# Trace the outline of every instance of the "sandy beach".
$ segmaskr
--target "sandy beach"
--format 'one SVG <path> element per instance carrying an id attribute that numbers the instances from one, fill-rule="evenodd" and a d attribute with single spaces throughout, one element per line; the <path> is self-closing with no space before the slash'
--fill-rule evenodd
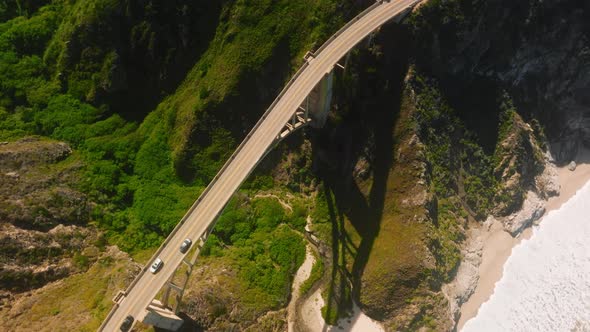
<path id="1" fill-rule="evenodd" d="M 502 276 L 504 264 L 510 255 L 513 247 L 517 245 L 523 239 L 528 239 L 532 234 L 532 228 L 528 226 L 518 237 L 513 238 L 508 232 L 504 231 L 500 222 L 492 224 L 489 231 L 484 239 L 484 243 L 482 257 L 482 262 L 479 268 L 479 280 L 472 296 L 461 307 L 461 315 L 456 329 L 460 331 L 466 321 L 474 317 L 482 304 L 488 300 L 493 293 L 496 282 L 500 280 Z M 575 171 L 570 171 L 567 166 L 558 168 L 558 181 L 560 185 L 560 192 L 559 196 L 552 197 L 547 201 L 545 214 L 552 210 L 559 209 L 561 205 L 570 199 L 586 182 L 590 181 L 590 151 L 586 150 L 580 153 L 576 159 L 577 166 Z"/>
<path id="2" fill-rule="evenodd" d="M 306 256 L 304 261 L 296 273 L 292 286 L 291 299 L 288 306 L 288 332 L 292 332 L 295 331 L 295 324 L 297 307 L 297 303 L 299 299 L 300 295 L 300 288 L 302 283 L 309 278 L 315 259 L 312 253 L 312 250 L 309 244 L 306 247 Z"/>
<path id="3" fill-rule="evenodd" d="M 337 332 L 335 331 L 350 332 L 383 332 L 385 331 L 381 324 L 365 315 L 360 309 L 356 303 L 353 303 L 353 309 L 350 317 L 341 318 L 335 326 L 327 325 L 321 314 L 321 308 L 325 305 L 321 295 L 321 289 L 318 289 L 304 302 L 301 309 L 302 313 L 303 321 L 308 331 Z"/>

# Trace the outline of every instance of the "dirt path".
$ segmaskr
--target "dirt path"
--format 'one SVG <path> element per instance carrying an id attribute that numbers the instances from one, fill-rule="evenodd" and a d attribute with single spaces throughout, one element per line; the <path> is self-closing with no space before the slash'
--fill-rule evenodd
<path id="1" fill-rule="evenodd" d="M 287 308 L 288 312 L 288 331 L 290 332 L 294 331 L 295 322 L 297 313 L 297 303 L 299 299 L 300 295 L 300 287 L 303 282 L 309 278 L 311 271 L 313 265 L 315 261 L 315 258 L 310 247 L 309 243 L 306 247 L 306 256 L 304 261 L 298 270 L 294 278 L 291 294 L 291 299 Z"/>
<path id="2" fill-rule="evenodd" d="M 288 210 L 291 212 L 293 212 L 293 210 L 291 206 L 287 203 L 277 196 L 273 194 L 257 194 L 253 197 L 256 198 L 266 198 L 271 197 L 277 199 L 277 200 L 281 205 L 283 208 Z"/>

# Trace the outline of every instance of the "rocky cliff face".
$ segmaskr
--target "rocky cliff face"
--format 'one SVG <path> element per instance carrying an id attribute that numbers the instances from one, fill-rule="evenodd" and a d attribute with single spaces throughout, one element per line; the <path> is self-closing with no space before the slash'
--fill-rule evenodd
<path id="1" fill-rule="evenodd" d="M 49 282 L 86 269 L 89 263 L 98 252 L 98 248 L 91 245 L 97 238 L 96 231 L 80 226 L 88 221 L 88 207 L 86 196 L 76 189 L 82 164 L 74 157 L 69 158 L 73 152 L 68 145 L 62 142 L 50 141 L 32 137 L 1 145 L 0 151 L 0 291 L 8 299 L 12 298 L 10 293 L 16 293 L 40 287 Z"/>
<path id="2" fill-rule="evenodd" d="M 425 14 L 434 19 L 430 36 L 422 35 L 419 43 L 425 63 L 441 76 L 454 76 L 468 81 L 483 77 L 495 81 L 513 96 L 519 111 L 527 121 L 536 117 L 544 125 L 551 145 L 551 151 L 558 161 L 568 162 L 575 154 L 580 143 L 590 144 L 590 3 L 582 1 L 562 0 L 539 1 L 535 0 L 518 1 L 500 0 L 486 1 L 432 1 L 430 9 L 425 10 Z"/>
<path id="3" fill-rule="evenodd" d="M 79 224 L 86 222 L 88 217 L 88 208 L 85 195 L 74 188 L 79 180 L 79 171 L 82 166 L 81 162 L 72 159 L 67 162 L 62 162 L 72 154 L 72 150 L 66 143 L 43 140 L 33 137 L 24 139 L 0 146 L 0 195 L 2 199 L 0 217 L 3 221 L 17 225 L 22 228 L 42 230 L 46 231 L 62 223 Z"/>
<path id="4" fill-rule="evenodd" d="M 490 213 L 497 217 L 506 231 L 515 236 L 544 213 L 544 199 L 558 193 L 560 187 L 554 182 L 555 172 L 553 161 L 564 164 L 572 160 L 581 144 L 588 145 L 590 136 L 590 4 L 586 2 L 561 0 L 538 1 L 534 0 L 516 1 L 495 0 L 485 1 L 432 1 L 425 4 L 409 21 L 408 25 L 416 35 L 416 65 L 424 74 L 439 81 L 443 96 L 456 111 L 463 124 L 476 136 L 476 140 L 493 159 L 493 174 L 498 186 L 493 189 L 495 196 Z M 458 314 L 458 307 L 470 294 L 477 279 L 480 245 L 476 236 L 468 236 L 473 229 L 481 228 L 480 224 L 472 224 L 472 229 L 466 232 L 469 240 L 463 243 L 462 258 L 454 283 L 445 286 L 450 295 L 452 315 Z M 514 102 L 507 107 L 505 103 L 507 97 Z"/>

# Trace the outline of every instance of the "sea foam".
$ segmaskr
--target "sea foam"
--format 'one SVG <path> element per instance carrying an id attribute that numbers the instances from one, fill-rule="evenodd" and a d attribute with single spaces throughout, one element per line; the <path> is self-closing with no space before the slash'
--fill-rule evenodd
<path id="1" fill-rule="evenodd" d="M 464 324 L 462 332 L 533 331 L 590 331 L 590 181 L 558 210 L 549 212 L 534 230 L 531 239 L 522 241 L 512 252 L 504 267 L 503 276 L 495 286 L 494 293 L 489 300 L 480 307 L 478 315 Z"/>

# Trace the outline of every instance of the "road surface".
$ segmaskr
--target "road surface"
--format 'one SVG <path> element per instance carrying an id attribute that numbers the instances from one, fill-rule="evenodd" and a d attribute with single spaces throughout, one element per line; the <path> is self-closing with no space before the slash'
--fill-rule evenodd
<path id="1" fill-rule="evenodd" d="M 316 85 L 350 49 L 386 22 L 400 14 L 420 0 L 392 0 L 375 6 L 372 10 L 348 23 L 345 29 L 341 30 L 319 49 L 314 56 L 308 58 L 308 65 L 303 69 L 277 102 L 267 112 L 226 165 L 224 171 L 220 173 L 210 188 L 204 192 L 156 254 L 163 260 L 165 266 L 155 275 L 147 270 L 155 257 L 150 260 L 147 267 L 137 276 L 134 285 L 106 319 L 101 331 L 119 331 L 119 327 L 127 315 L 131 315 L 137 320 L 141 320 L 145 314 L 145 310 L 182 261 L 184 255 L 179 252 L 179 248 L 184 239 L 191 238 L 195 242 L 215 220 L 233 194 L 253 170 L 264 155 L 268 148 L 272 146 L 277 136 L 307 96 Z"/>

